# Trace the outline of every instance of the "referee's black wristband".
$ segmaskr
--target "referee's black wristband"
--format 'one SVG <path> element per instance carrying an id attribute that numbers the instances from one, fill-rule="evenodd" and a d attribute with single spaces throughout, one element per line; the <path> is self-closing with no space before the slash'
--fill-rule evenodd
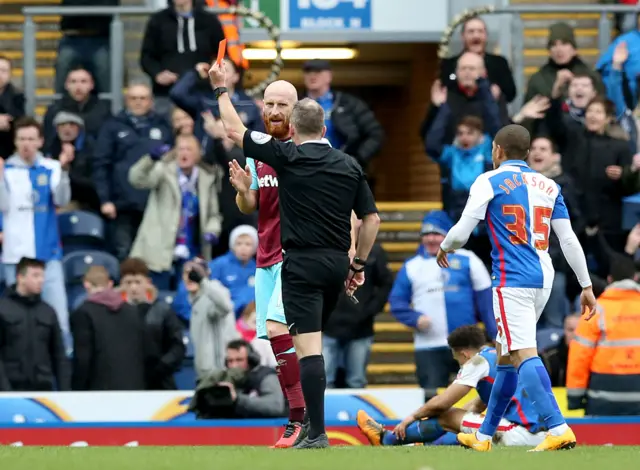
<path id="1" fill-rule="evenodd" d="M 218 87 L 213 90 L 213 91 L 215 98 L 218 99 L 223 93 L 227 93 L 228 91 L 227 87 Z"/>
<path id="2" fill-rule="evenodd" d="M 355 273 L 359 273 L 364 272 L 365 268 L 365 266 L 360 267 L 362 268 L 356 268 L 353 264 L 351 265 L 350 265 L 349 269 Z"/>

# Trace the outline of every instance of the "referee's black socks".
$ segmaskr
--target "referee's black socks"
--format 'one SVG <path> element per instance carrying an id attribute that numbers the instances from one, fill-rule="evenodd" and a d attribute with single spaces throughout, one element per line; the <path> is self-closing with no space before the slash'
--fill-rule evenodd
<path id="1" fill-rule="evenodd" d="M 324 359 L 322 355 L 312 355 L 300 359 L 300 378 L 310 425 L 309 432 L 309 438 L 314 439 L 325 432 L 324 399 L 326 385 L 326 377 Z"/>

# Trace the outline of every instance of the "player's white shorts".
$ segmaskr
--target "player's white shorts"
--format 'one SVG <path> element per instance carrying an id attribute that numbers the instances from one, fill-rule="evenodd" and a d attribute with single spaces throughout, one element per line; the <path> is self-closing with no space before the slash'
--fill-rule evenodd
<path id="1" fill-rule="evenodd" d="M 498 444 L 508 446 L 530 446 L 535 447 L 543 441 L 546 435 L 545 431 L 534 434 L 530 433 L 527 429 L 520 425 L 512 423 L 504 419 L 501 419 L 494 440 Z M 485 417 L 476 413 L 469 412 L 464 415 L 461 427 L 461 432 L 469 434 L 474 433 L 479 429 Z"/>
<path id="2" fill-rule="evenodd" d="M 507 355 L 510 351 L 537 347 L 536 336 L 536 325 L 549 298 L 551 292 L 551 288 L 528 288 L 498 287 L 493 289 L 493 308 L 498 333 L 495 341 L 501 345 L 502 355 Z"/>

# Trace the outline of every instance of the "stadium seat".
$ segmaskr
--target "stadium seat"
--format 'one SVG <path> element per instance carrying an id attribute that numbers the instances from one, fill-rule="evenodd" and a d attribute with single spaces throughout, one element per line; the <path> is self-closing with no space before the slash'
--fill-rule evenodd
<path id="1" fill-rule="evenodd" d="M 193 360 L 185 360 L 182 367 L 179 371 L 174 374 L 174 378 L 176 382 L 177 390 L 194 390 L 196 383 L 196 376 L 194 367 Z"/>
<path id="2" fill-rule="evenodd" d="M 190 337 L 190 333 L 188 329 L 183 330 L 183 342 L 185 346 L 186 351 L 185 352 L 185 358 L 192 359 L 193 359 L 195 354 L 194 351 L 194 347 Z"/>
<path id="3" fill-rule="evenodd" d="M 176 294 L 175 291 L 165 290 L 159 290 L 158 293 L 158 299 L 162 300 L 165 302 L 170 305 L 172 304 Z"/>
<path id="4" fill-rule="evenodd" d="M 104 248 L 105 240 L 105 225 L 101 217 L 93 213 L 84 211 L 73 211 L 58 215 L 58 221 L 61 239 L 64 253 L 66 254 L 82 250 L 99 249 Z"/>
<path id="5" fill-rule="evenodd" d="M 542 329 L 537 332 L 537 343 L 538 351 L 542 352 L 547 350 L 556 346 L 562 338 L 564 334 L 564 330 L 557 328 L 545 328 L 547 329 Z"/>

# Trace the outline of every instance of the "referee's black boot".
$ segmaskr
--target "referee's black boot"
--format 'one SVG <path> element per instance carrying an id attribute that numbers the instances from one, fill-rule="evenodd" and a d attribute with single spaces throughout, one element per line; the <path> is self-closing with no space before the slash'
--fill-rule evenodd
<path id="1" fill-rule="evenodd" d="M 330 446 L 328 438 L 325 432 L 314 439 L 310 439 L 308 436 L 303 440 L 292 448 L 296 449 L 308 449 L 327 448 Z"/>
<path id="2" fill-rule="evenodd" d="M 300 432 L 295 442 L 294 443 L 293 447 L 297 446 L 300 443 L 308 436 L 309 428 L 310 424 L 309 423 L 309 418 L 308 414 L 305 409 L 305 411 L 304 418 L 301 431 Z"/>

